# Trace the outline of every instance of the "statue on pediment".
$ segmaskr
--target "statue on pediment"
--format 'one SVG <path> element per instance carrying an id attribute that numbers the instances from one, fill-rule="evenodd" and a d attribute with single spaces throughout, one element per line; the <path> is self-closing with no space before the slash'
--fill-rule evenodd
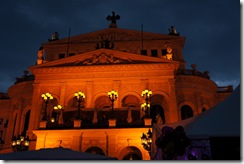
<path id="1" fill-rule="evenodd" d="M 166 59 L 172 60 L 173 58 L 172 49 L 169 42 L 167 42 L 165 46 L 167 50 Z"/>
<path id="2" fill-rule="evenodd" d="M 102 45 L 100 45 L 97 43 L 95 48 L 98 49 L 102 48 L 109 49 L 113 49 L 114 47 L 114 43 L 113 43 L 107 39 L 103 40 L 102 40 L 100 44 Z"/>
<path id="3" fill-rule="evenodd" d="M 42 64 L 44 59 L 43 56 L 44 52 L 44 48 L 42 47 L 40 47 L 38 51 L 37 57 L 38 56 L 37 61 L 36 65 L 37 63 L 37 65 Z"/>

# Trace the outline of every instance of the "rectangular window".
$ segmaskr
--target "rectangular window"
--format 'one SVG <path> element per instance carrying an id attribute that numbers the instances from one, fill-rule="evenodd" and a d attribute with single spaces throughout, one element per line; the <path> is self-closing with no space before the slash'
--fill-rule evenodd
<path id="1" fill-rule="evenodd" d="M 65 54 L 59 54 L 59 59 L 65 58 Z"/>
<path id="2" fill-rule="evenodd" d="M 151 56 L 156 57 L 158 56 L 157 51 L 158 50 L 151 50 Z"/>
<path id="3" fill-rule="evenodd" d="M 7 128 L 8 126 L 8 119 L 7 119 L 4 124 L 4 128 Z"/>
<path id="4" fill-rule="evenodd" d="M 76 54 L 74 53 L 70 53 L 69 56 L 74 56 Z"/>
<path id="5" fill-rule="evenodd" d="M 145 55 L 146 57 L 147 53 L 147 50 L 141 50 L 141 55 Z"/>
<path id="6" fill-rule="evenodd" d="M 164 57 L 167 53 L 167 50 L 166 49 L 162 49 L 162 54 Z"/>

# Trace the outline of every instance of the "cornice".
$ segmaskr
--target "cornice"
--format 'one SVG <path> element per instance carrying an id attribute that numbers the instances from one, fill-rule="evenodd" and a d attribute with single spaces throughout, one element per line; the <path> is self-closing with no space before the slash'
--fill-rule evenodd
<path id="1" fill-rule="evenodd" d="M 107 65 L 102 65 L 82 66 L 71 66 L 53 67 L 37 68 L 33 70 L 33 74 L 37 75 L 38 74 L 50 74 L 57 73 L 55 74 L 62 73 L 63 75 L 64 71 L 66 73 L 89 73 L 96 72 L 94 73 L 105 72 L 112 72 L 110 73 L 117 71 L 145 71 L 147 72 L 159 70 L 157 71 L 173 71 L 177 68 L 177 64 L 169 63 L 161 63 L 157 64 L 153 63 L 154 64 L 127 64 Z"/>

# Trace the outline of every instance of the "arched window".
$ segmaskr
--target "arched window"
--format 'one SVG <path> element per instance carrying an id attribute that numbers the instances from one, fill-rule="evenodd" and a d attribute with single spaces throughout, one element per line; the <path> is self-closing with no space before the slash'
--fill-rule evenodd
<path id="1" fill-rule="evenodd" d="M 130 107 L 128 106 L 133 107 L 140 107 L 140 101 L 136 96 L 132 95 L 129 95 L 125 96 L 122 100 L 122 107 Z"/>
<path id="2" fill-rule="evenodd" d="M 206 110 L 206 108 L 202 108 L 202 112 L 205 112 Z"/>
<path id="3" fill-rule="evenodd" d="M 132 146 L 129 146 L 125 148 L 121 151 L 121 155 L 123 156 L 121 156 L 122 160 L 142 160 L 142 154 L 140 150 L 136 147 Z"/>
<path id="4" fill-rule="evenodd" d="M 111 107 L 111 102 L 108 97 L 109 96 L 101 96 L 97 98 L 95 102 L 95 104 L 94 104 L 96 109 L 110 109 Z"/>
<path id="5" fill-rule="evenodd" d="M 122 160 L 142 160 L 141 157 L 140 157 L 135 153 L 130 153 L 126 155 Z"/>
<path id="6" fill-rule="evenodd" d="M 165 119 L 164 110 L 160 105 L 153 105 L 150 109 L 150 115 L 152 119 L 152 122 L 155 123 L 156 123 L 158 119 L 162 119 L 162 123 L 165 123 Z"/>
<path id="7" fill-rule="evenodd" d="M 193 112 L 192 108 L 188 105 L 184 105 L 183 107 L 182 105 L 181 112 L 181 119 L 183 120 L 189 118 L 193 116 Z"/>
<path id="8" fill-rule="evenodd" d="M 134 122 L 134 121 L 136 122 L 140 120 L 140 112 L 141 108 L 139 107 L 141 107 L 139 98 L 133 95 L 128 95 L 124 97 L 123 98 L 121 102 L 122 102 L 122 107 L 126 108 L 124 118 L 120 117 L 121 120 L 127 120 L 129 122 Z"/>
<path id="9" fill-rule="evenodd" d="M 85 152 L 95 154 L 105 155 L 105 154 L 101 148 L 97 147 L 90 147 L 90 148 L 85 151 Z"/>
<path id="10" fill-rule="evenodd" d="M 28 129 L 30 117 L 31 110 L 28 110 L 26 113 L 25 117 L 24 128 L 23 130 L 24 134 L 25 134 Z"/>
<path id="11" fill-rule="evenodd" d="M 100 124 L 106 124 L 104 125 L 108 124 L 108 120 L 111 114 L 111 105 L 112 105 L 110 100 L 108 96 L 101 96 L 97 98 L 94 105 L 97 110 L 97 116 L 99 125 Z"/>

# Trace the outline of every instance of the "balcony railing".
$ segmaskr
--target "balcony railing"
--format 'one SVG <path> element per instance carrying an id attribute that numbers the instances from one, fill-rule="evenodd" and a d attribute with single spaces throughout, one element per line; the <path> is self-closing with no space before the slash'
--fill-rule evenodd
<path id="1" fill-rule="evenodd" d="M 218 93 L 225 92 L 233 92 L 233 86 L 231 85 L 227 86 L 218 86 L 217 91 Z"/>
<path id="2" fill-rule="evenodd" d="M 49 130 L 66 129 L 72 129 L 74 128 L 74 124 L 73 121 L 69 121 L 71 122 L 66 122 L 62 124 L 60 124 L 56 122 L 48 122 L 46 127 L 45 129 Z M 110 128 L 108 122 L 99 122 L 95 123 L 82 121 L 80 129 L 97 129 L 106 128 Z M 117 121 L 116 127 L 119 128 L 129 128 L 144 127 L 144 121 L 142 120 L 135 120 L 130 123 L 126 122 Z"/>
<path id="3" fill-rule="evenodd" d="M 15 84 L 22 82 L 29 81 L 34 81 L 35 80 L 35 76 L 33 75 L 25 75 L 19 78 L 16 78 L 16 80 Z"/>
<path id="4" fill-rule="evenodd" d="M 109 123 L 108 121 L 110 117 L 111 113 L 111 111 L 97 111 L 97 119 L 96 123 L 93 119 L 94 119 L 94 112 L 96 111 L 84 111 L 87 109 L 83 109 L 81 112 L 81 129 L 88 129 L 105 128 L 109 128 Z M 140 118 L 140 111 L 138 110 L 133 110 L 131 111 L 132 121 L 130 122 L 127 121 L 128 114 L 128 110 L 123 110 L 115 109 L 114 112 L 115 117 L 116 121 L 116 127 L 124 128 L 129 127 L 133 128 L 134 127 L 144 127 L 144 120 Z M 63 122 L 61 123 L 57 122 L 59 121 L 54 122 L 48 121 L 45 129 L 73 129 L 74 127 L 74 122 L 76 114 L 76 111 L 70 111 L 68 112 L 64 112 L 63 115 Z"/>
<path id="5" fill-rule="evenodd" d="M 195 69 L 190 70 L 188 69 L 179 69 L 178 71 L 177 69 L 176 75 L 188 75 L 201 77 L 205 78 L 210 79 L 210 76 L 208 75 L 209 73 L 210 72 L 206 71 L 203 73 Z"/>

